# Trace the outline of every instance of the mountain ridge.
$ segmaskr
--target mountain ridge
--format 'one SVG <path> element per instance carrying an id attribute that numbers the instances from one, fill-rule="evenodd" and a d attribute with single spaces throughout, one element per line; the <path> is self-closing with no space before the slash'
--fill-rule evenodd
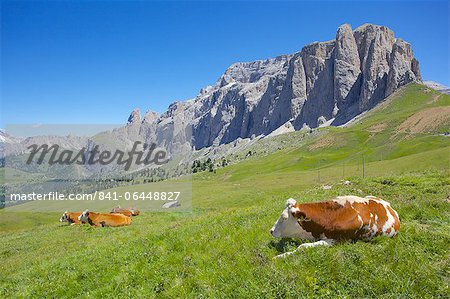
<path id="1" fill-rule="evenodd" d="M 191 146 L 196 149 L 228 143 L 240 138 L 250 138 L 262 135 L 266 136 L 289 122 L 297 131 L 305 126 L 313 128 L 326 124 L 341 125 L 363 112 L 373 107 L 400 87 L 408 83 L 421 80 L 419 62 L 414 57 L 411 45 L 400 38 L 396 38 L 393 31 L 384 26 L 365 24 L 353 30 L 350 25 L 344 24 L 338 28 L 335 39 L 324 42 L 314 42 L 305 46 L 299 51 L 292 54 L 286 54 L 263 60 L 232 63 L 219 78 L 214 85 L 203 87 L 195 98 L 172 103 L 164 113 L 160 114 L 149 112 L 141 119 L 140 113 L 134 111 L 129 119 L 128 125 L 139 126 L 139 134 L 147 141 L 154 141 L 168 145 L 174 142 L 173 150 L 177 151 L 181 144 L 193 139 Z"/>
<path id="2" fill-rule="evenodd" d="M 139 109 L 133 110 L 125 126 L 106 133 L 104 137 L 114 140 L 125 146 L 132 141 L 140 140 L 149 143 L 155 143 L 173 154 L 225 144 L 241 139 L 252 138 L 259 136 L 271 136 L 287 131 L 313 128 L 330 125 L 336 126 L 345 124 L 358 115 L 374 107 L 399 88 L 411 82 L 421 81 L 419 63 L 414 57 L 410 44 L 395 36 L 393 31 L 384 26 L 365 24 L 353 30 L 350 25 L 344 24 L 338 28 L 335 39 L 324 42 L 314 42 L 305 46 L 298 52 L 250 62 L 237 62 L 230 65 L 214 84 L 202 88 L 195 98 L 171 103 L 166 111 L 160 114 L 149 110 L 142 116 Z"/>

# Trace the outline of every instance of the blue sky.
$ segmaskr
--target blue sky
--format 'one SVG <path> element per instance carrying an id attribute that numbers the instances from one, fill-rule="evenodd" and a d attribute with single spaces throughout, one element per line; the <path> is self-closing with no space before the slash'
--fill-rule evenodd
<path id="1" fill-rule="evenodd" d="M 307 43 L 333 39 L 338 26 L 348 22 L 354 28 L 364 23 L 374 23 L 390 27 L 400 37 L 412 44 L 415 55 L 420 61 L 423 78 L 450 85 L 449 70 L 449 1 L 432 1 L 348 2 L 339 1 L 329 2 L 164 2 L 92 1 L 34 2 L 1 1 L 1 89 L 2 103 L 0 125 L 28 123 L 124 123 L 133 108 L 163 112 L 172 101 L 193 98 L 203 86 L 214 83 L 229 65 L 238 61 L 251 61 L 299 51 Z"/>

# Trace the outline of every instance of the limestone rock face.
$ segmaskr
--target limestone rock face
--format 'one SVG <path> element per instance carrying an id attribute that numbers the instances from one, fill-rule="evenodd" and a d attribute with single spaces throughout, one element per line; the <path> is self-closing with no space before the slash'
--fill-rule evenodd
<path id="1" fill-rule="evenodd" d="M 347 23 L 338 28 L 335 39 L 325 42 L 315 42 L 306 46 L 298 52 L 264 60 L 234 64 L 229 67 L 214 85 L 203 88 L 196 97 L 184 102 L 174 102 L 164 114 L 147 113 L 142 120 L 139 111 L 134 110 L 129 119 L 129 123 L 140 123 L 140 135 L 147 141 L 155 140 L 177 151 L 191 147 L 197 149 L 232 142 L 239 139 L 267 135 L 285 125 L 291 124 L 297 131 L 303 128 L 312 128 L 325 124 L 338 125 L 343 124 L 362 112 L 373 107 L 400 87 L 410 82 L 421 80 L 418 60 L 414 58 L 411 45 L 400 39 L 395 38 L 394 32 L 386 27 L 370 24 L 363 25 L 354 30 Z"/>
<path id="2" fill-rule="evenodd" d="M 305 46 L 300 53 L 302 57 L 306 76 L 306 86 L 307 98 L 302 108 L 299 116 L 295 122 L 295 127 L 299 129 L 299 125 L 306 123 L 311 127 L 318 127 L 318 118 L 325 115 L 327 119 L 331 118 L 332 113 L 335 105 L 334 98 L 334 74 L 333 70 L 334 66 L 333 60 L 334 56 L 335 41 L 329 41 L 331 42 L 315 43 Z"/>
<path id="3" fill-rule="evenodd" d="M 378 26 L 370 24 L 366 24 L 356 29 L 354 33 L 355 39 L 358 46 L 361 61 L 362 81 L 361 91 L 359 101 L 359 110 L 362 111 L 369 109 L 385 97 L 385 92 L 389 70 L 390 53 L 395 42 L 394 32 L 383 26 Z"/>
<path id="4" fill-rule="evenodd" d="M 397 39 L 393 46 L 392 51 L 390 56 L 389 65 L 390 70 L 387 81 L 387 86 L 385 96 L 388 96 L 393 93 L 396 89 L 405 84 L 420 78 L 420 74 L 418 66 L 418 61 L 414 58 L 412 50 L 410 44 L 400 39 Z"/>
<path id="5" fill-rule="evenodd" d="M 131 113 L 128 119 L 128 124 L 140 123 L 141 121 L 140 110 L 138 109 L 134 109 Z"/>
<path id="6" fill-rule="evenodd" d="M 144 123 L 150 123 L 150 124 L 155 122 L 158 118 L 159 117 L 159 113 L 152 111 L 147 111 L 142 121 Z"/>
<path id="7" fill-rule="evenodd" d="M 292 118 L 296 118 L 300 113 L 304 103 L 307 99 L 306 84 L 306 76 L 302 58 L 298 53 L 290 60 L 287 74 L 286 83 L 283 88 L 283 92 L 282 97 L 290 99 L 291 104 L 290 111 Z"/>
<path id="8" fill-rule="evenodd" d="M 357 44 L 350 25 L 346 24 L 340 26 L 336 35 L 336 41 L 334 63 L 334 91 L 335 101 L 338 107 L 345 105 L 348 96 L 351 90 L 358 87 L 357 81 L 361 79 L 361 64 Z"/>

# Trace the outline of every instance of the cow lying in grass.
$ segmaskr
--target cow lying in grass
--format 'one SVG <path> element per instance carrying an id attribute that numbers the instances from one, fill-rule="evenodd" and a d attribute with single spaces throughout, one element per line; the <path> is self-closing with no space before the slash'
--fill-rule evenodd
<path id="1" fill-rule="evenodd" d="M 332 245 L 338 241 L 347 240 L 368 240 L 381 235 L 392 237 L 396 235 L 400 227 L 399 217 L 396 211 L 392 209 L 389 203 L 383 200 L 370 196 L 363 198 L 355 196 L 340 196 L 330 201 L 306 203 L 298 203 L 293 199 L 288 199 L 285 208 L 280 217 L 270 231 L 272 237 L 285 237 L 309 240 L 315 242 L 302 244 L 294 251 L 278 255 L 277 257 L 284 257 L 293 253 L 299 249 L 305 247 L 312 247 L 320 245 Z"/>
<path id="2" fill-rule="evenodd" d="M 118 207 L 116 207 L 111 210 L 110 214 L 120 214 L 124 215 L 128 217 L 131 217 L 132 216 L 132 212 L 130 210 Z"/>
<path id="3" fill-rule="evenodd" d="M 109 226 L 113 227 L 131 225 L 131 218 L 122 214 L 104 214 L 91 212 L 87 210 L 81 214 L 78 218 L 82 223 L 88 223 L 93 226 L 99 226 L 104 227 Z"/>
<path id="4" fill-rule="evenodd" d="M 118 214 L 122 214 L 129 217 L 134 216 L 136 216 L 140 214 L 140 212 L 138 209 L 134 208 L 127 208 L 129 209 L 122 208 L 119 206 L 113 208 L 110 213 Z"/>
<path id="5" fill-rule="evenodd" d="M 137 208 L 129 208 L 129 212 L 130 210 L 132 214 L 132 216 L 137 216 L 141 213 L 140 212 Z"/>
<path id="6" fill-rule="evenodd" d="M 71 224 L 71 225 L 80 224 L 82 223 L 78 220 L 78 218 L 81 214 L 81 212 L 70 212 L 66 211 L 66 213 L 65 211 L 60 219 L 60 222 L 67 222 Z"/>

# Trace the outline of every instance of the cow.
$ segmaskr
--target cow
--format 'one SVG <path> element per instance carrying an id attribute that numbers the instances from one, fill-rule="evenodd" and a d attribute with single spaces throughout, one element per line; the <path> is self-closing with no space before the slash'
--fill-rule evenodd
<path id="1" fill-rule="evenodd" d="M 136 208 L 129 208 L 130 212 L 131 210 L 132 216 L 136 216 L 140 215 L 140 211 Z"/>
<path id="2" fill-rule="evenodd" d="M 78 219 L 78 218 L 81 214 L 81 212 L 71 212 L 65 211 L 60 219 L 60 222 L 67 222 L 71 224 L 69 225 L 81 224 L 81 223 Z"/>
<path id="3" fill-rule="evenodd" d="M 305 203 L 298 203 L 292 198 L 288 199 L 286 203 L 285 208 L 280 217 L 270 231 L 271 235 L 276 238 L 280 237 L 297 238 L 312 241 L 314 242 L 301 244 L 296 250 L 279 255 L 275 257 L 285 257 L 292 254 L 301 248 L 323 245 L 327 246 L 332 245 L 339 241 L 350 240 L 350 241 L 363 240 L 367 241 L 377 236 L 381 236 L 394 237 L 398 232 L 400 228 L 400 223 L 398 215 L 396 211 L 392 209 L 389 203 L 381 199 L 371 196 L 363 198 L 355 196 L 339 196 L 334 199 L 329 201 Z"/>
<path id="4" fill-rule="evenodd" d="M 130 217 L 132 216 L 132 212 L 130 210 L 118 207 L 116 207 L 112 209 L 110 213 L 113 214 L 120 214 Z"/>
<path id="5" fill-rule="evenodd" d="M 130 225 L 131 223 L 131 218 L 127 216 L 120 214 L 105 214 L 90 212 L 88 209 L 81 214 L 78 218 L 82 223 L 88 223 L 92 226 L 98 226 L 105 227 L 107 226 L 114 227 Z"/>
<path id="6" fill-rule="evenodd" d="M 127 208 L 129 209 L 122 208 L 119 206 L 117 206 L 112 209 L 110 213 L 116 213 L 125 215 L 129 217 L 134 216 L 136 216 L 140 214 L 140 211 L 136 208 Z"/>

